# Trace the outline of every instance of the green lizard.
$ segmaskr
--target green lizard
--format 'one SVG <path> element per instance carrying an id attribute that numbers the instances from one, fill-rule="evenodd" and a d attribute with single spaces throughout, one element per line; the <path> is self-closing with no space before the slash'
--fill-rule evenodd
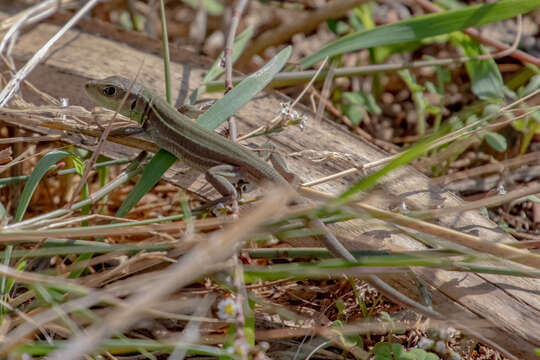
<path id="1" fill-rule="evenodd" d="M 89 96 L 100 105 L 112 110 L 116 110 L 140 124 L 137 128 L 127 127 L 124 134 L 128 135 L 143 132 L 147 133 L 155 143 L 196 169 L 205 172 L 206 178 L 225 199 L 236 199 L 236 188 L 226 179 L 243 172 L 248 175 L 248 179 L 260 183 L 266 181 L 281 186 L 292 186 L 278 171 L 243 146 L 233 142 L 213 131 L 205 129 L 185 115 L 178 111 L 162 98 L 149 89 L 126 78 L 114 76 L 102 80 L 90 81 L 84 87 Z M 366 278 L 389 297 L 401 303 L 412 307 L 424 314 L 434 317 L 441 317 L 438 313 L 427 307 L 418 303 L 402 294 L 375 275 L 367 275 Z M 357 262 L 353 256 L 326 227 L 320 219 L 314 219 L 310 224 L 324 234 L 319 238 L 332 254 L 352 262 Z"/>
<path id="2" fill-rule="evenodd" d="M 162 98 L 149 89 L 126 78 L 115 76 L 101 80 L 89 81 L 85 86 L 86 93 L 100 105 L 118 112 L 127 117 L 138 122 L 140 126 L 136 128 L 128 127 L 124 131 L 116 132 L 117 136 L 144 132 L 160 147 L 168 151 L 195 169 L 205 173 L 206 180 L 222 195 L 221 201 L 236 200 L 237 191 L 228 178 L 240 176 L 246 176 L 248 180 L 257 183 L 269 182 L 279 186 L 290 187 L 290 183 L 278 171 L 242 145 L 235 143 L 213 131 L 204 128 L 198 125 L 190 118 L 178 111 Z M 314 219 L 311 224 L 325 235 L 320 238 L 333 254 L 351 261 L 356 260 L 343 245 L 330 233 L 319 219 Z"/>

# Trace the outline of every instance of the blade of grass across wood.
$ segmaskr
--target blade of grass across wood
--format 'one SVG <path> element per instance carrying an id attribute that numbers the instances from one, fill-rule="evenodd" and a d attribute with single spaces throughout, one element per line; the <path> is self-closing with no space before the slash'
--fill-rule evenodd
<path id="1" fill-rule="evenodd" d="M 332 259 L 315 262 L 298 262 L 287 264 L 275 264 L 271 266 L 263 266 L 249 265 L 244 267 L 246 283 L 265 281 L 273 281 L 287 279 L 324 279 L 329 277 L 341 277 L 346 269 L 363 268 L 366 274 L 370 274 L 370 268 L 380 268 L 376 271 L 384 272 L 407 271 L 409 267 L 422 267 L 451 270 L 456 269 L 463 271 L 535 278 L 540 278 L 540 271 L 518 268 L 479 265 L 457 261 L 449 260 L 443 256 L 439 257 L 396 255 L 388 255 L 384 256 L 364 256 L 356 257 L 357 262 L 351 262 L 341 259 Z"/>
<path id="2" fill-rule="evenodd" d="M 540 5 L 540 0 L 501 0 L 490 4 L 471 6 L 461 9 L 426 15 L 378 27 L 374 29 L 351 34 L 334 41 L 315 53 L 305 58 L 301 62 L 302 68 L 306 68 L 326 58 L 356 50 L 384 45 L 413 41 L 458 31 L 470 27 L 477 27 L 516 16 L 533 10 Z"/>
<path id="3" fill-rule="evenodd" d="M 205 91 L 207 83 L 215 79 L 221 75 L 224 71 L 224 67 L 222 65 L 223 56 L 223 52 L 221 52 L 212 66 L 208 72 L 205 76 L 202 81 L 203 85 L 192 92 L 190 96 L 189 103 L 194 104 L 200 95 Z M 254 28 L 251 26 L 246 29 L 240 34 L 236 37 L 232 49 L 232 53 L 231 58 L 233 65 L 242 53 L 247 43 L 253 35 Z"/>
<path id="4" fill-rule="evenodd" d="M 364 192 L 375 186 L 378 180 L 392 171 L 413 161 L 429 150 L 429 146 L 441 136 L 445 133 L 450 130 L 449 125 L 445 125 L 437 133 L 414 145 L 403 153 L 403 154 L 394 159 L 381 169 L 363 178 L 352 186 L 333 201 L 331 202 L 331 206 L 339 206 L 351 200 L 354 195 L 360 192 Z"/>
<path id="5" fill-rule="evenodd" d="M 216 129 L 219 125 L 249 101 L 269 83 L 272 79 L 283 67 L 290 56 L 291 52 L 290 46 L 280 52 L 263 67 L 259 70 L 245 79 L 214 104 L 203 114 L 197 119 L 197 123 L 201 126 L 207 129 L 212 130 Z M 117 211 L 116 216 L 121 217 L 125 216 L 148 191 L 154 186 L 169 167 L 177 160 L 175 156 L 164 150 L 160 150 L 145 167 L 141 178 Z"/>

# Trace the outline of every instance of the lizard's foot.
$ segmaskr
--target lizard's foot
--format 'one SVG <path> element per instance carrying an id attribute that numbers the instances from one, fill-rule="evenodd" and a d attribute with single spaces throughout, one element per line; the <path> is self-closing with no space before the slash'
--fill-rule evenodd
<path id="1" fill-rule="evenodd" d="M 204 203 L 200 206 L 193 210 L 195 211 L 199 211 L 211 209 L 211 210 L 213 214 L 216 209 L 219 211 L 229 208 L 232 211 L 234 211 L 234 203 L 236 203 L 236 207 L 238 207 L 238 205 L 237 201 L 234 197 L 230 196 L 226 196 L 218 199 L 209 201 Z"/>

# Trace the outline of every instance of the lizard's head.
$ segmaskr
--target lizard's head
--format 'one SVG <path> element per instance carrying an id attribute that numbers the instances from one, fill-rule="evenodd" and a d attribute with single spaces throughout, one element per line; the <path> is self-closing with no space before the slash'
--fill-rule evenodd
<path id="1" fill-rule="evenodd" d="M 113 76 L 100 80 L 91 80 L 85 84 L 85 90 L 89 97 L 93 99 L 98 105 L 102 106 L 114 111 L 117 111 L 121 114 L 139 122 L 141 109 L 144 108 L 143 101 L 138 101 L 141 99 L 140 86 L 129 79 L 117 76 Z"/>

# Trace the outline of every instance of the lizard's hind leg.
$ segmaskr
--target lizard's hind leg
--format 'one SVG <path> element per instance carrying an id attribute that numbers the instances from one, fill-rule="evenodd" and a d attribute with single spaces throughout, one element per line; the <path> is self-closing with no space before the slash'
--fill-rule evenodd
<path id="1" fill-rule="evenodd" d="M 239 205 L 235 204 L 238 198 L 238 194 L 235 187 L 228 178 L 237 178 L 242 175 L 242 171 L 239 167 L 232 165 L 224 164 L 212 167 L 205 172 L 205 179 L 223 196 L 215 201 L 212 201 L 204 205 L 205 208 L 216 205 L 216 204 L 233 202 L 233 211 Z"/>

